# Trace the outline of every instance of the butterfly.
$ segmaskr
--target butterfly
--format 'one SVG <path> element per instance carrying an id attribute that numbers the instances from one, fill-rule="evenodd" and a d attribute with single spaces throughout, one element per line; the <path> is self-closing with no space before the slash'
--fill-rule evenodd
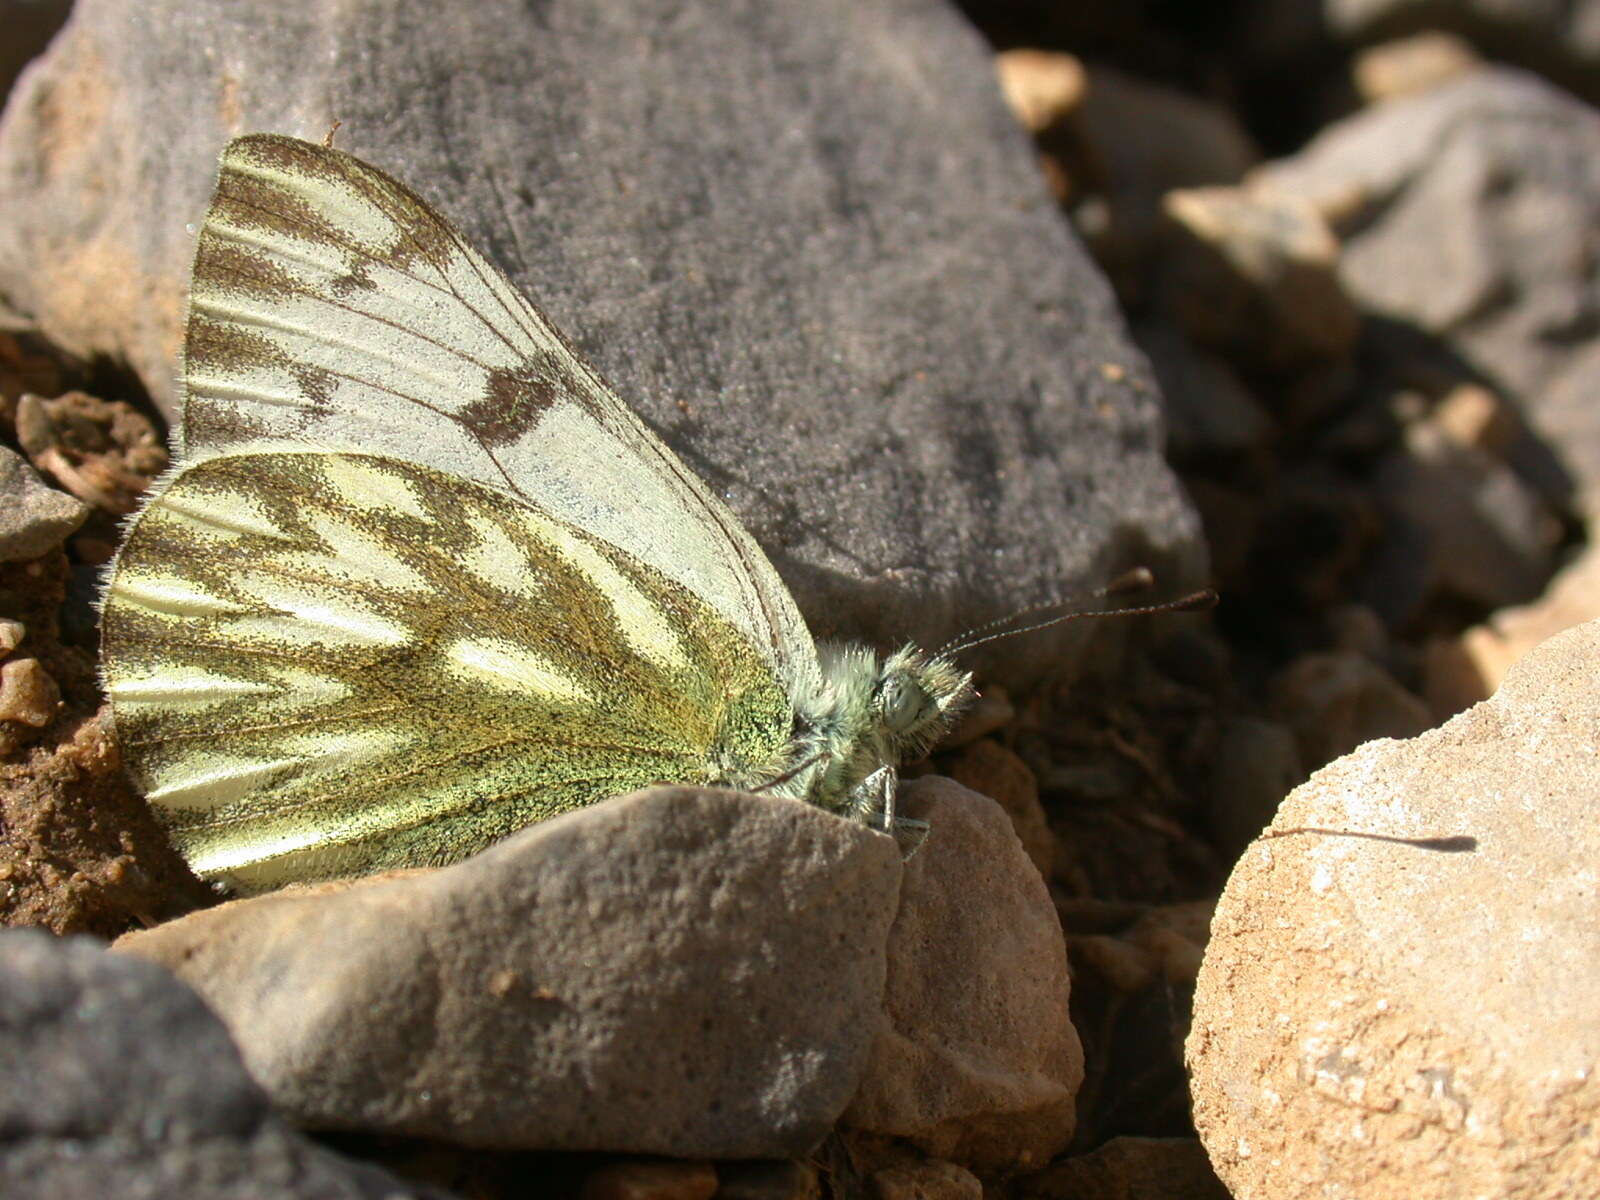
<path id="1" fill-rule="evenodd" d="M 656 783 L 726 786 L 797 800 L 892 831 L 896 767 L 927 749 L 975 696 L 971 677 L 946 653 L 815 644 L 792 596 L 756 542 L 725 505 L 630 411 L 539 310 L 414 191 L 348 153 L 283 136 L 254 133 L 229 143 L 195 249 L 173 468 L 129 525 L 102 598 L 102 673 L 118 741 L 131 774 L 195 871 L 244 895 L 290 883 L 459 860 L 530 823 Z"/>

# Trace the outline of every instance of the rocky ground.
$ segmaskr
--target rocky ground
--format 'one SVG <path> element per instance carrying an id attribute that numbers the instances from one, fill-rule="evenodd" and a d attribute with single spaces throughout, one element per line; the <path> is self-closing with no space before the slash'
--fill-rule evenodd
<path id="1" fill-rule="evenodd" d="M 1596 833 L 1600 571 L 1589 534 L 1600 507 L 1599 67 L 1579 16 L 1534 3 L 1073 5 L 616 6 L 481 4 L 444 20 L 418 0 L 371 11 L 86 0 L 67 6 L 0 0 L 34 58 L 0 123 L 0 793 L 0 915 L 1 1077 L 0 1192 L 7 1196 L 920 1197 L 1559 1197 L 1596 1191 Z M 1213 614 L 1074 624 L 985 646 L 981 703 L 903 792 L 935 833 L 904 863 L 886 839 L 796 804 L 685 788 L 636 794 L 532 828 L 457 866 L 226 902 L 189 872 L 124 776 L 95 678 L 97 581 L 140 494 L 166 466 L 191 236 L 227 136 L 259 128 L 319 137 L 337 117 L 342 145 L 408 179 L 528 290 L 753 529 L 820 633 L 926 642 L 1148 565 L 1165 595 L 1210 582 L 1223 597 Z"/>

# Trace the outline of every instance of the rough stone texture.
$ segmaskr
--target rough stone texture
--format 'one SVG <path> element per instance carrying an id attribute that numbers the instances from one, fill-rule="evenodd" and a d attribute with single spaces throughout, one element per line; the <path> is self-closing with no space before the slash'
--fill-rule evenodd
<path id="1" fill-rule="evenodd" d="M 1597 893 L 1600 696 L 1593 683 L 1600 654 L 1600 623 L 1589 623 L 1556 636 L 1518 664 L 1495 697 L 1411 742 L 1374 742 L 1315 775 L 1284 804 L 1274 829 L 1313 828 L 1405 838 L 1472 837 L 1476 848 L 1456 853 L 1367 837 L 1296 834 L 1257 842 L 1239 862 L 1220 902 L 1199 981 L 1188 1048 L 1197 1126 L 1220 1176 L 1239 1200 L 1347 1197 L 1418 1200 L 1484 1195 L 1520 1200 L 1591 1194 L 1600 1155 L 1600 1011 L 1594 1003 L 1594 967 L 1600 959 L 1600 897 Z"/>
<path id="2" fill-rule="evenodd" d="M 1061 1161 L 1038 1173 L 1016 1181 L 1013 1194 L 1021 1200 L 1230 1200 L 1229 1194 L 1212 1171 L 1201 1144 L 1194 1138 L 1161 1138 L 1119 1137 L 1111 1140 L 1087 1154 Z"/>
<path id="3" fill-rule="evenodd" d="M 308 1126 L 404 1133 L 481 1147 L 608 1150 L 692 1157 L 781 1157 L 807 1152 L 823 1137 L 853 1095 L 881 1026 L 886 944 L 901 872 L 894 841 L 804 804 L 725 792 L 672 788 L 637 793 L 539 824 L 454 867 L 313 889 L 292 889 L 215 908 L 120 940 L 116 949 L 166 964 L 201 993 L 234 1032 L 249 1067 L 281 1108 Z"/>
<path id="4" fill-rule="evenodd" d="M 1590 269 L 1590 232 L 1600 221 L 1600 114 L 1536 79 L 1505 69 L 1485 69 L 1418 95 L 1375 106 L 1330 127 L 1299 154 L 1259 170 L 1256 181 L 1309 199 L 1346 235 L 1339 268 L 1347 290 L 1363 309 L 1438 336 L 1502 395 L 1517 398 L 1537 442 L 1511 448 L 1513 465 L 1552 500 L 1572 502 L 1585 515 L 1600 511 L 1600 412 L 1592 401 L 1600 385 L 1600 282 Z"/>
<path id="5" fill-rule="evenodd" d="M 637 0 L 629 5 L 503 0 L 447 8 L 412 0 L 375 7 L 79 0 L 69 24 L 14 92 L 0 131 L 0 288 L 67 346 L 128 359 L 155 393 L 170 399 L 190 244 L 226 137 L 264 128 L 318 139 L 340 119 L 339 144 L 399 176 L 432 200 L 539 301 L 620 390 L 744 518 L 823 633 L 937 643 L 960 627 L 1042 600 L 1085 591 L 1138 560 L 1178 587 L 1202 573 L 1197 523 L 1161 459 L 1157 394 L 1100 278 L 1052 205 L 1023 134 L 1004 107 L 982 39 L 942 0 L 863 5 L 843 0 L 801 6 Z M 1046 651 L 1081 646 L 1090 635 L 1071 624 L 1044 635 L 990 643 L 983 655 L 1017 676 L 1060 665 Z"/>
<path id="6" fill-rule="evenodd" d="M 404 1183 L 381 1171 L 343 1159 L 298 1135 L 273 1114 L 261 1089 L 251 1081 L 221 1024 L 190 990 L 149 964 L 107 953 L 89 938 L 60 941 L 38 932 L 0 930 L 0 1172 L 0 1194 L 11 1200 L 69 1200 L 93 1196 L 130 1200 L 371 1200 L 448 1199 L 430 1187 Z"/>
<path id="7" fill-rule="evenodd" d="M 20 561 L 39 557 L 58 545 L 80 527 L 90 512 L 87 505 L 45 483 L 25 460 L 13 450 L 0 444 L 0 562 Z"/>
<path id="8" fill-rule="evenodd" d="M 1047 890 L 999 805 L 947 779 L 929 776 L 902 791 L 904 814 L 930 822 L 929 836 L 906 865 L 899 912 L 890 937 L 885 1005 L 891 1022 L 873 1049 L 871 1065 L 842 1123 L 859 1131 L 906 1138 L 928 1153 L 981 1171 L 1036 1166 L 1063 1150 L 1074 1132 L 1074 1097 L 1083 1073 L 1082 1049 L 1068 1016 L 1069 986 L 1064 940 Z"/>

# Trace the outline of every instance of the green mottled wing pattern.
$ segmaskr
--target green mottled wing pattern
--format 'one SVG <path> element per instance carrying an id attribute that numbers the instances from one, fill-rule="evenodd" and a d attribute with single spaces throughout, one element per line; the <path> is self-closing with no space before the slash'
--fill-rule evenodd
<path id="1" fill-rule="evenodd" d="M 185 349 L 183 455 L 186 461 L 282 443 L 390 455 L 520 495 L 556 519 L 589 531 L 698 594 L 757 647 L 793 695 L 816 688 L 816 650 L 792 598 L 757 544 L 722 503 L 619 400 L 546 319 L 441 216 L 406 186 L 346 153 L 286 137 L 258 134 L 236 139 L 223 154 L 217 188 L 198 238 Z"/>
<path id="2" fill-rule="evenodd" d="M 140 516 L 121 552 L 103 607 L 104 670 L 120 739 L 139 782 L 197 871 L 251 892 L 286 882 L 458 859 L 543 816 L 659 781 L 752 784 L 780 770 L 791 734 L 793 708 L 764 655 L 744 631 L 686 587 L 627 551 L 518 496 L 395 458 L 349 453 L 264 451 L 210 457 L 180 472 Z"/>

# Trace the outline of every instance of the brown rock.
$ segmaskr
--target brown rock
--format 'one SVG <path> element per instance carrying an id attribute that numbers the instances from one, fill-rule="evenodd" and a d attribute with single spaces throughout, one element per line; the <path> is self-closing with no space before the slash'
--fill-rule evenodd
<path id="1" fill-rule="evenodd" d="M 1588 623 L 1550 640 L 1515 666 L 1495 697 L 1412 741 L 1371 743 L 1313 776 L 1285 803 L 1273 827 L 1285 835 L 1262 839 L 1241 858 L 1219 904 L 1197 990 L 1189 1049 L 1196 1125 L 1221 1178 L 1238 1197 L 1452 1200 L 1474 1194 L 1521 1200 L 1588 1195 L 1600 1155 L 1600 1011 L 1594 1003 L 1593 965 L 1600 960 L 1600 899 L 1593 864 L 1600 859 L 1600 826 L 1592 819 L 1600 782 L 1600 693 L 1594 686 L 1600 623 Z"/>
<path id="2" fill-rule="evenodd" d="M 35 658 L 13 658 L 0 665 L 0 722 L 19 723 L 41 729 L 55 717 L 60 703 L 60 691 L 54 680 Z"/>
<path id="3" fill-rule="evenodd" d="M 1080 1043 L 1068 1017 L 1069 978 L 1061 929 L 1046 888 L 999 805 L 946 779 L 932 777 L 911 783 L 902 794 L 905 815 L 928 820 L 932 829 L 918 853 L 906 863 L 898 915 L 891 935 L 885 1005 L 891 1022 L 874 1047 L 871 1064 L 842 1122 L 860 1131 L 904 1138 L 932 1155 L 984 1171 L 1045 1163 L 1071 1140 L 1074 1121 L 1073 1100 L 1083 1072 Z"/>
<path id="4" fill-rule="evenodd" d="M 722 1163 L 718 1169 L 719 1186 L 716 1200 L 821 1200 L 821 1184 L 817 1169 L 809 1162 L 784 1160 L 780 1161 L 751 1161 Z"/>
<path id="5" fill-rule="evenodd" d="M 1201 1143 L 1193 1138 L 1117 1137 L 1084 1155 L 1062 1161 L 1013 1184 L 1017 1200 L 1230 1200 L 1229 1193 L 1212 1170 Z"/>
<path id="6" fill-rule="evenodd" d="M 307 1126 L 401 1133 L 479 1147 L 606 1150 L 687 1157 L 787 1157 L 809 1151 L 831 1127 L 861 1080 L 882 1019 L 885 946 L 900 881 L 899 854 L 892 840 L 805 804 L 719 791 L 661 787 L 542 822 L 453 867 L 355 882 L 340 889 L 286 890 L 209 910 L 118 941 L 116 949 L 162 963 L 198 990 L 232 1030 L 252 1071 L 285 1110 Z"/>
<path id="7" fill-rule="evenodd" d="M 918 1162 L 907 1162 L 875 1171 L 871 1176 L 877 1200 L 982 1200 L 984 1190 L 981 1181 L 970 1172 L 952 1162 L 931 1159 Z"/>
<path id="8" fill-rule="evenodd" d="M 83 392 L 70 392 L 49 401 L 29 393 L 21 397 L 17 413 L 17 436 L 34 466 L 47 472 L 80 500 L 115 516 L 132 512 L 152 480 L 168 465 L 167 450 L 150 420 L 124 402 L 103 400 Z"/>
<path id="9" fill-rule="evenodd" d="M 948 776 L 965 786 L 996 801 L 1006 813 L 1027 855 L 1044 877 L 1048 878 L 1055 856 L 1054 836 L 1039 797 L 1038 783 L 1032 771 L 1018 755 L 992 739 L 984 739 L 973 743 L 944 765 Z"/>
<path id="10" fill-rule="evenodd" d="M 1434 723 L 1428 707 L 1374 663 L 1359 654 L 1343 652 L 1305 654 L 1283 670 L 1271 685 L 1275 712 L 1295 733 L 1302 765 L 1313 769 L 1373 739 L 1414 736 Z"/>
<path id="11" fill-rule="evenodd" d="M 700 1162 L 624 1162 L 608 1164 L 585 1177 L 581 1192 L 581 1200 L 709 1200 L 718 1193 L 718 1175 L 713 1164 Z"/>
<path id="12" fill-rule="evenodd" d="M 0 923 L 41 926 L 59 934 L 86 932 L 108 937 L 212 901 L 214 895 L 189 872 L 126 779 L 117 750 L 100 719 L 69 715 L 48 730 L 43 744 L 30 749 L 20 761 L 0 762 Z"/>

